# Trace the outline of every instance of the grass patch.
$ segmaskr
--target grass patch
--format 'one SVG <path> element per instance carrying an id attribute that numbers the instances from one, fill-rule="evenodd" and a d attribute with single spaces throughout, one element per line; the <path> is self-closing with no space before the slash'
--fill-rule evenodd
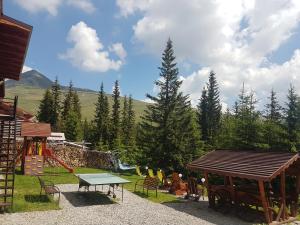
<path id="1" fill-rule="evenodd" d="M 16 174 L 15 184 L 14 205 L 11 212 L 39 211 L 51 210 L 55 210 L 60 209 L 56 201 L 54 201 L 52 197 L 44 195 L 40 196 L 40 187 L 39 182 L 37 178 L 33 176 L 22 176 L 18 168 Z M 58 168 L 44 168 L 44 174 L 43 179 L 51 181 L 55 184 L 78 184 L 78 178 L 73 175 L 62 168 Z M 149 196 L 143 194 L 140 187 L 135 194 L 154 202 L 158 203 L 173 202 L 177 202 L 178 200 L 175 196 L 167 193 L 159 192 L 157 199 L 155 196 L 155 191 L 149 191 Z M 121 177 L 130 181 L 132 183 L 124 184 L 124 188 L 134 193 L 134 186 L 136 181 L 142 178 L 132 173 L 125 173 L 123 174 L 115 174 Z M 104 170 L 99 169 L 85 168 L 75 168 L 75 173 L 98 173 L 109 172 Z"/>

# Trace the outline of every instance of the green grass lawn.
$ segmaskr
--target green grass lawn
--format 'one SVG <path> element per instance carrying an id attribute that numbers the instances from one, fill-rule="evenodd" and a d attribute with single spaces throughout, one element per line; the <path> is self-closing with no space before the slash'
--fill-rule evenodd
<path id="1" fill-rule="evenodd" d="M 14 204 L 12 212 L 37 211 L 50 210 L 54 210 L 59 209 L 57 202 L 53 201 L 53 199 L 44 195 L 40 196 L 40 186 L 37 178 L 33 176 L 27 176 L 21 175 L 17 169 L 17 173 L 15 181 L 15 187 Z M 64 170 L 63 168 L 45 168 L 45 175 L 43 179 L 51 181 L 55 184 L 78 184 L 78 178 Z M 159 203 L 168 202 L 175 202 L 179 200 L 173 195 L 166 193 L 159 192 L 156 199 L 154 191 L 149 191 L 149 196 L 143 194 L 142 191 L 138 191 L 134 194 L 136 194 L 151 201 Z M 117 174 L 120 176 L 132 182 L 124 185 L 124 188 L 134 193 L 134 186 L 136 181 L 141 178 L 135 174 L 127 173 L 125 174 Z M 75 168 L 75 173 L 97 173 L 108 172 L 100 169 L 85 168 Z"/>

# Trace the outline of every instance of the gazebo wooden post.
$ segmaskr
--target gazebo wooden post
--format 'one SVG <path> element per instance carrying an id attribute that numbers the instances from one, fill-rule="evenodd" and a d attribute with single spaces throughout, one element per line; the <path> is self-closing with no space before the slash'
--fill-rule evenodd
<path id="1" fill-rule="evenodd" d="M 209 182 L 208 177 L 208 173 L 206 170 L 204 173 L 205 180 L 205 184 L 207 191 L 208 198 L 209 202 L 209 206 L 212 206 L 212 203 L 210 197 Z"/>
<path id="2" fill-rule="evenodd" d="M 4 1 L 0 0 L 0 15 L 3 15 L 3 2 Z"/>
<path id="3" fill-rule="evenodd" d="M 297 195 L 296 202 L 297 200 L 299 198 L 300 190 L 300 174 L 297 174 L 296 179 L 296 197 Z M 298 204 L 296 203 L 295 206 L 294 215 L 291 215 L 295 217 L 297 215 L 298 209 Z"/>
<path id="4" fill-rule="evenodd" d="M 267 223 L 271 223 L 271 220 L 268 207 L 268 202 L 266 198 L 264 184 L 265 183 L 261 180 L 258 181 L 260 195 L 261 199 L 264 212 L 266 221 Z"/>
<path id="5" fill-rule="evenodd" d="M 230 175 L 229 177 L 230 189 L 231 199 L 235 204 L 235 200 L 234 187 L 233 179 Z"/>
<path id="6" fill-rule="evenodd" d="M 284 221 L 287 217 L 286 210 L 286 198 L 285 185 L 286 187 L 285 182 L 285 172 L 284 170 L 281 174 L 280 180 L 280 184 L 281 200 L 281 206 L 283 210 L 282 209 L 282 214 L 281 216 Z"/>

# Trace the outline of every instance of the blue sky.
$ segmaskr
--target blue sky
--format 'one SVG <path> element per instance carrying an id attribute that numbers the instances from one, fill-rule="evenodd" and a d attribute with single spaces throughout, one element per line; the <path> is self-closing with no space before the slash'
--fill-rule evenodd
<path id="1" fill-rule="evenodd" d="M 122 95 L 132 94 L 134 98 L 144 100 L 146 93 L 155 94 L 154 81 L 158 78 L 161 53 L 169 36 L 173 41 L 181 77 L 183 81 L 182 92 L 189 94 L 194 106 L 201 95 L 201 91 L 206 82 L 209 71 L 213 69 L 217 75 L 221 91 L 221 97 L 224 107 L 232 105 L 243 83 L 249 91 L 254 90 L 262 105 L 266 100 L 272 87 L 278 92 L 279 97 L 283 102 L 290 82 L 299 90 L 300 82 L 300 25 L 300 5 L 298 0 L 266 1 L 242 0 L 231 1 L 177 0 L 42 0 L 4 0 L 4 10 L 5 14 L 34 26 L 25 66 L 36 69 L 53 79 L 57 76 L 62 84 L 66 85 L 71 79 L 75 86 L 97 90 L 103 80 L 106 92 L 111 93 L 113 83 L 116 79 L 120 80 Z"/>

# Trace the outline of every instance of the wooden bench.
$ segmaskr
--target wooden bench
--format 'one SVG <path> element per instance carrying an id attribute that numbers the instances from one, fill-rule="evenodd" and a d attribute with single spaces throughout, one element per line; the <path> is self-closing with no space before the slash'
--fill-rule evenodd
<path id="1" fill-rule="evenodd" d="M 143 189 L 143 194 L 145 189 L 147 190 L 147 197 L 148 195 L 148 191 L 151 190 L 155 190 L 156 192 L 156 196 L 157 198 L 157 194 L 159 185 L 159 179 L 156 177 L 153 178 L 149 176 L 145 176 L 147 177 L 144 179 L 143 179 L 136 181 L 134 191 L 136 191 L 136 188 L 137 186 L 141 186 Z M 143 181 L 142 185 L 141 183 L 140 185 L 141 181 Z"/>
<path id="2" fill-rule="evenodd" d="M 38 177 L 41 189 L 40 192 L 40 196 L 41 196 L 43 189 L 45 192 L 45 194 L 49 195 L 53 195 L 57 194 L 59 195 L 58 202 L 59 204 L 60 198 L 60 191 L 58 187 L 54 185 L 54 183 L 50 181 L 43 180 L 40 176 L 36 176 Z"/>

